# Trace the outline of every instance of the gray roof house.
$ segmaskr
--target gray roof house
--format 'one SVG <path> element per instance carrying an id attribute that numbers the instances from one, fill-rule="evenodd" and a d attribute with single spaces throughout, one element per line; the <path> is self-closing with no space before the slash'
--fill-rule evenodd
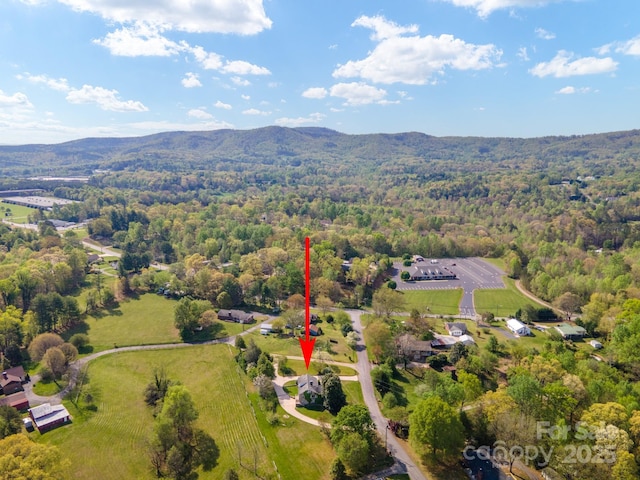
<path id="1" fill-rule="evenodd" d="M 317 403 L 322 395 L 322 388 L 318 378 L 308 374 L 304 374 L 299 377 L 297 382 L 298 394 L 297 403 L 302 406 Z"/>

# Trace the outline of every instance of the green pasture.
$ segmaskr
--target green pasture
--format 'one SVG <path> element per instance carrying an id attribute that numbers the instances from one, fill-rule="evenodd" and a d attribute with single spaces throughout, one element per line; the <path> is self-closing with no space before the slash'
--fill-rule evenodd
<path id="1" fill-rule="evenodd" d="M 459 314 L 459 306 L 463 293 L 462 289 L 452 289 L 450 290 L 415 290 L 399 291 L 403 296 L 405 300 L 405 311 L 409 312 L 414 309 L 424 313 L 444 315 L 455 315 Z"/>
<path id="2" fill-rule="evenodd" d="M 33 214 L 37 209 L 34 208 L 11 204 L 3 202 L 0 202 L 0 216 L 5 219 L 11 222 L 19 224 L 24 224 L 28 223 L 27 217 Z M 9 209 L 11 215 L 5 215 Z"/>
<path id="3" fill-rule="evenodd" d="M 69 403 L 74 423 L 42 435 L 31 433 L 38 441 L 59 446 L 63 457 L 71 461 L 71 479 L 119 480 L 124 478 L 155 479 L 147 453 L 147 442 L 153 428 L 152 410 L 143 402 L 143 393 L 155 367 L 163 365 L 170 379 L 181 382 L 188 388 L 200 414 L 196 424 L 212 436 L 220 450 L 218 465 L 209 472 L 198 472 L 201 480 L 220 479 L 227 469 L 234 468 L 244 480 L 256 478 L 252 472 L 255 460 L 260 478 L 277 478 L 276 468 L 284 478 L 324 479 L 330 463 L 334 456 L 330 445 L 317 428 L 287 417 L 279 410 L 280 426 L 271 427 L 259 407 L 259 400 L 245 374 L 240 372 L 233 359 L 234 349 L 226 345 L 211 345 L 179 349 L 117 353 L 97 359 L 90 364 L 82 393 L 90 392 L 97 407 L 95 413 L 77 410 Z"/>
<path id="4" fill-rule="evenodd" d="M 174 309 L 177 301 L 153 294 L 145 294 L 137 298 L 120 302 L 116 308 L 109 310 L 102 310 L 86 316 L 85 322 L 66 333 L 69 337 L 75 333 L 87 333 L 95 352 L 120 346 L 141 345 L 181 342 L 178 330 L 174 326 Z M 83 309 L 84 300 L 79 298 L 79 303 Z M 104 275 L 103 279 L 107 280 Z"/>
<path id="5" fill-rule="evenodd" d="M 497 317 L 513 316 L 517 310 L 527 305 L 531 305 L 540 309 L 542 305 L 523 295 L 517 288 L 513 279 L 503 277 L 506 289 L 483 289 L 474 291 L 474 300 L 475 308 L 478 313 L 491 312 Z"/>

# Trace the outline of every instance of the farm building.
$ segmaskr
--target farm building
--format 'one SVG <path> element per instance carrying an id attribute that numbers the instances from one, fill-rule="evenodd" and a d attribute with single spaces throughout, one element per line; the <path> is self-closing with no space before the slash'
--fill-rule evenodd
<path id="1" fill-rule="evenodd" d="M 18 410 L 25 410 L 29 408 L 29 402 L 26 396 L 25 392 L 21 391 L 0 398 L 0 406 L 9 406 L 14 408 Z"/>
<path id="2" fill-rule="evenodd" d="M 227 310 L 221 309 L 218 313 L 218 319 L 223 320 L 244 324 L 248 324 L 253 322 L 254 320 L 253 314 L 244 312 L 240 310 Z"/>
<path id="3" fill-rule="evenodd" d="M 507 320 L 506 324 L 510 331 L 517 335 L 524 336 L 531 334 L 530 328 L 525 325 L 521 322 L 514 318 L 512 318 Z"/>
<path id="4" fill-rule="evenodd" d="M 62 405 L 53 405 L 46 403 L 29 409 L 30 416 L 39 432 L 43 433 L 66 423 L 70 422 L 70 415 L 66 408 Z"/>
<path id="5" fill-rule="evenodd" d="M 24 196 L 22 197 L 7 197 L 3 198 L 3 202 L 33 208 L 37 208 L 43 210 L 51 210 L 54 205 L 65 205 L 75 203 L 75 201 L 71 200 L 56 198 L 36 196 Z"/>
<path id="6" fill-rule="evenodd" d="M 563 323 L 555 327 L 555 328 L 561 335 L 564 339 L 569 340 L 580 340 L 586 335 L 586 331 L 583 327 L 571 325 L 566 323 Z"/>
<path id="7" fill-rule="evenodd" d="M 318 378 L 308 374 L 300 376 L 297 381 L 298 395 L 297 403 L 302 406 L 317 403 L 322 395 L 322 388 Z"/>

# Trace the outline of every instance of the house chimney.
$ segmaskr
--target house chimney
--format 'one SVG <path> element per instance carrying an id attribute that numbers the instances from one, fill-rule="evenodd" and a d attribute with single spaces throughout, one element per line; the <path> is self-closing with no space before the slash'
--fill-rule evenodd
<path id="1" fill-rule="evenodd" d="M 3 373 L 2 371 L 2 375 L 3 379 L 6 379 L 4 380 L 8 379 L 8 376 L 5 370 Z"/>

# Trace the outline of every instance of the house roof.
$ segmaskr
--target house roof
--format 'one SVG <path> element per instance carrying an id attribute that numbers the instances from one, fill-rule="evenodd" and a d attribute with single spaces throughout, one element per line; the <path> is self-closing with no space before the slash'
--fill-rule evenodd
<path id="1" fill-rule="evenodd" d="M 583 336 L 586 334 L 586 330 L 580 326 L 576 326 L 564 323 L 563 323 L 555 327 L 563 336 Z"/>
<path id="2" fill-rule="evenodd" d="M 0 387 L 4 387 L 10 384 L 15 382 L 20 384 L 22 383 L 22 379 L 18 376 L 9 373 L 5 371 L 0 375 Z"/>
<path id="3" fill-rule="evenodd" d="M 57 421 L 62 420 L 69 416 L 69 413 L 63 405 L 53 405 L 46 403 L 29 409 L 31 416 L 34 420 L 36 427 L 41 428 Z"/>
<path id="4" fill-rule="evenodd" d="M 506 323 L 509 328 L 517 330 L 527 326 L 518 320 L 514 318 L 510 318 L 512 319 L 508 319 Z"/>
<path id="5" fill-rule="evenodd" d="M 298 390 L 298 394 L 301 394 L 307 391 L 311 391 L 320 394 L 321 392 L 320 382 L 319 382 L 318 378 L 308 374 L 304 374 L 299 377 L 297 382 Z"/>
<path id="6" fill-rule="evenodd" d="M 431 341 L 427 341 L 419 340 L 412 335 L 408 334 L 403 334 L 399 339 L 410 351 L 415 352 L 419 352 L 432 351 L 432 346 Z"/>
<path id="7" fill-rule="evenodd" d="M 0 398 L 0 406 L 6 406 L 17 407 L 26 403 L 28 407 L 28 400 L 26 396 L 25 392 L 22 391 Z"/>
<path id="8" fill-rule="evenodd" d="M 461 322 L 446 322 L 445 324 L 445 328 L 449 331 L 456 329 L 460 329 L 463 333 L 467 331 L 467 327 L 465 323 Z"/>

